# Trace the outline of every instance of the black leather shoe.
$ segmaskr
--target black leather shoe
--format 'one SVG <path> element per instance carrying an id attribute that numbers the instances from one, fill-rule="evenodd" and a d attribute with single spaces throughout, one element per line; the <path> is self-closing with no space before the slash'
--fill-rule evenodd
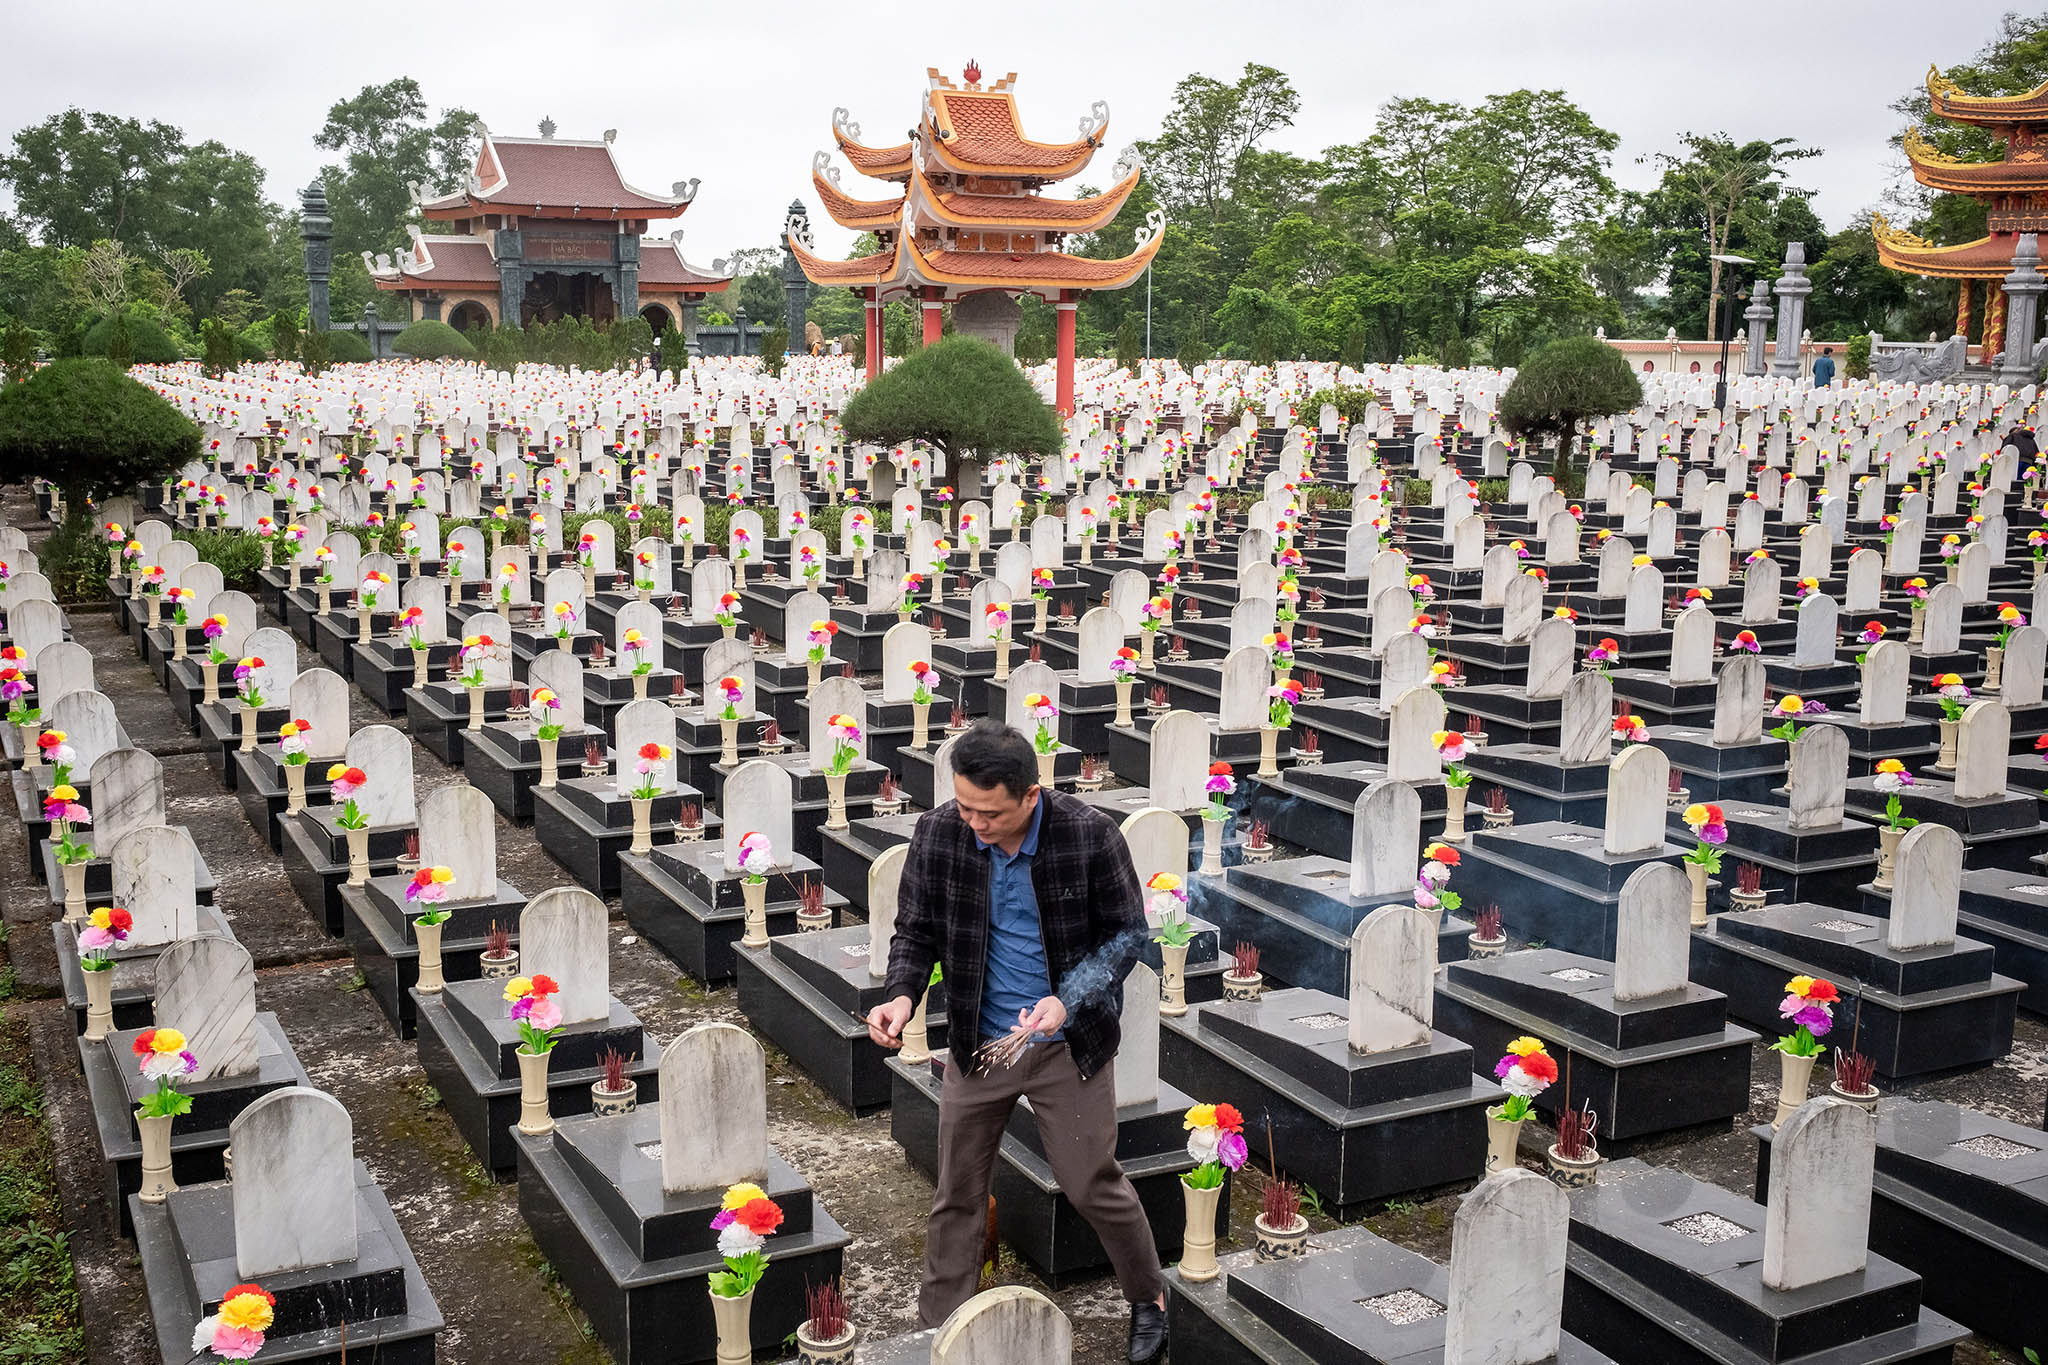
<path id="1" fill-rule="evenodd" d="M 1132 1365 L 1150 1365 L 1164 1359 L 1167 1343 L 1167 1316 L 1165 1310 L 1153 1303 L 1133 1304 L 1127 1356 Z"/>

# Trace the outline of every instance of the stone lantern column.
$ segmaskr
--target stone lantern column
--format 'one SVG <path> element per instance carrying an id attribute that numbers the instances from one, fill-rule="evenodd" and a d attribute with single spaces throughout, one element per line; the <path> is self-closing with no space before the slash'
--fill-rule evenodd
<path id="1" fill-rule="evenodd" d="M 1807 269 L 1803 242 L 1788 243 L 1782 274 L 1774 286 L 1778 301 L 1775 353 L 1769 368 L 1774 377 L 1797 379 L 1802 372 L 1801 337 L 1805 330 L 1804 317 L 1807 296 L 1811 293 L 1812 283 L 1805 277 Z"/>
<path id="2" fill-rule="evenodd" d="M 1996 376 L 1999 382 L 2018 387 L 2033 384 L 2037 377 L 2033 354 L 2042 293 L 2048 289 L 2048 280 L 2039 268 L 2038 236 L 2034 232 L 2019 235 L 2014 258 L 2014 268 L 2004 279 L 2004 291 L 2007 298 L 2005 348 L 1996 361 Z"/>
<path id="3" fill-rule="evenodd" d="M 1747 327 L 1746 347 L 1744 351 L 1743 372 L 1744 376 L 1761 377 L 1767 373 L 1766 347 L 1768 327 L 1775 313 L 1769 301 L 1770 284 L 1767 280 L 1759 279 L 1753 283 L 1750 304 L 1743 314 Z"/>

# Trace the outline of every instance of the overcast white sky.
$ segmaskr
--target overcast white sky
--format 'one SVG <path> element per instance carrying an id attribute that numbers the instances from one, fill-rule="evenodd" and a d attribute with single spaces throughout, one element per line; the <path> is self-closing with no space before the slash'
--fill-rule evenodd
<path id="1" fill-rule="evenodd" d="M 808 195 L 811 152 L 830 146 L 831 109 L 844 103 L 872 143 L 898 142 L 915 117 L 927 65 L 954 75 L 973 56 L 992 78 L 1015 69 L 1028 134 L 1063 141 L 1096 98 L 1111 103 L 1110 150 L 1155 133 L 1177 80 L 1193 70 L 1232 79 L 1248 60 L 1286 71 L 1303 98 L 1299 120 L 1274 143 L 1306 155 L 1365 135 L 1378 104 L 1397 95 L 1469 102 L 1519 87 L 1560 88 L 1621 139 L 1613 173 L 1622 184 L 1647 185 L 1655 175 L 1636 161 L 1692 129 L 1749 137 L 1792 136 L 1826 151 L 1795 169 L 1831 230 L 1878 201 L 1888 182 L 1889 102 L 1919 82 L 1930 60 L 1946 66 L 1973 56 L 2011 5 L 1994 0 L 1853 0 L 1828 5 L 1740 0 L 1690 6 L 1654 0 L 1439 0 L 1432 4 L 1301 0 L 987 4 L 801 0 L 709 5 L 502 0 L 364 0 L 341 7 L 192 0 L 173 6 L 114 0 L 84 9 L 44 2 L 9 7 L 7 80 L 0 83 L 0 130 L 11 133 L 68 105 L 158 119 L 255 155 L 268 172 L 268 195 L 281 203 L 310 178 L 324 156 L 311 143 L 329 105 L 368 84 L 412 75 L 434 108 L 461 104 L 502 134 L 529 135 L 550 115 L 564 137 L 594 138 L 614 127 L 627 177 L 646 189 L 701 176 L 700 196 L 680 223 L 695 261 L 774 241 L 790 198 Z M 850 240 L 825 219 L 819 245 L 837 254 Z M 847 171 L 849 190 L 884 192 Z"/>

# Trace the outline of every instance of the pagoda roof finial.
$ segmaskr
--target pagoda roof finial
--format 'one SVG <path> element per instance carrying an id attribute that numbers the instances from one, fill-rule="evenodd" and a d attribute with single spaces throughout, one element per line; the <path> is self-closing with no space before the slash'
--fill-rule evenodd
<path id="1" fill-rule="evenodd" d="M 539 125 L 540 136 L 546 140 L 552 140 L 555 136 L 557 129 L 556 123 L 548 116 L 544 116 Z"/>
<path id="2" fill-rule="evenodd" d="M 981 81 L 983 73 L 976 59 L 970 57 L 963 71 L 963 78 L 969 89 L 978 88 Z"/>

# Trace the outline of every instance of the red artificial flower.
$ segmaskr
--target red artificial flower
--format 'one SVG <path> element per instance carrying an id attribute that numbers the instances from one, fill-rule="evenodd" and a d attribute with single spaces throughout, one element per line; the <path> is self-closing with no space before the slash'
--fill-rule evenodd
<path id="1" fill-rule="evenodd" d="M 1226 762 L 1217 761 L 1211 764 L 1208 771 L 1210 776 L 1231 775 L 1231 765 Z"/>
<path id="2" fill-rule="evenodd" d="M 535 974 L 531 979 L 530 995 L 541 997 L 559 992 L 560 987 L 552 978 L 544 974 Z"/>
<path id="3" fill-rule="evenodd" d="M 1598 643 L 1598 647 L 1609 652 L 1616 652 L 1618 649 L 1618 643 L 1613 637 L 1603 637 Z"/>
<path id="4" fill-rule="evenodd" d="M 2034 747 L 2038 751 L 2048 751 L 2048 733 L 2036 738 Z"/>
<path id="5" fill-rule="evenodd" d="M 783 1212 L 772 1200 L 762 1197 L 751 1200 L 735 1211 L 735 1220 L 757 1236 L 765 1236 L 773 1233 L 783 1221 Z"/>
<path id="6" fill-rule="evenodd" d="M 145 1057 L 152 1055 L 153 1051 L 153 1039 L 156 1032 L 155 1027 L 141 1031 L 132 1043 L 132 1050 L 135 1055 Z"/>
<path id="7" fill-rule="evenodd" d="M 1533 1080 L 1548 1084 L 1555 1083 L 1559 1075 L 1557 1064 L 1547 1053 L 1539 1051 L 1519 1056 L 1517 1064 L 1523 1072 Z"/>
<path id="8" fill-rule="evenodd" d="M 1833 1003 L 1839 1000 L 1839 992 L 1833 984 L 1825 979 L 1815 978 L 1805 997 L 1808 1001 L 1818 1003 Z"/>
<path id="9" fill-rule="evenodd" d="M 1708 824 L 1725 824 L 1725 818 L 1723 808 L 1717 804 L 1706 803 L 1706 810 L 1708 814 Z"/>
<path id="10" fill-rule="evenodd" d="M 242 1295 L 256 1295 L 274 1308 L 277 1299 L 273 1294 L 252 1283 L 243 1283 L 231 1287 L 222 1297 L 223 1304 Z"/>
<path id="11" fill-rule="evenodd" d="M 835 636 L 839 633 L 840 627 L 838 623 L 831 621 L 825 623 L 824 628 L 827 634 Z"/>
<path id="12" fill-rule="evenodd" d="M 659 760 L 662 756 L 660 743 L 651 741 L 639 747 L 638 754 L 640 758 L 652 761 Z"/>
<path id="13" fill-rule="evenodd" d="M 367 782 L 367 774 L 359 768 L 351 766 L 344 774 L 342 780 L 354 786 L 360 786 Z"/>
<path id="14" fill-rule="evenodd" d="M 1215 1119 L 1217 1127 L 1227 1133 L 1241 1131 L 1243 1124 L 1243 1116 L 1234 1106 L 1227 1103 L 1217 1103 L 1215 1107 Z"/>
<path id="15" fill-rule="evenodd" d="M 109 928 L 124 934 L 130 931 L 133 925 L 132 915 L 125 908 L 113 907 L 109 911 Z"/>

